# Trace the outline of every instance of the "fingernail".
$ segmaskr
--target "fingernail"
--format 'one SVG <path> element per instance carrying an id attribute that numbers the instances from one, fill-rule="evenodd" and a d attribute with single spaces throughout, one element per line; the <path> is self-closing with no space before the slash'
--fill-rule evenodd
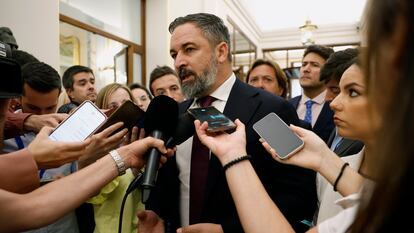
<path id="1" fill-rule="evenodd" d="M 264 139 L 263 138 L 259 138 L 259 140 L 262 144 L 264 141 Z"/>

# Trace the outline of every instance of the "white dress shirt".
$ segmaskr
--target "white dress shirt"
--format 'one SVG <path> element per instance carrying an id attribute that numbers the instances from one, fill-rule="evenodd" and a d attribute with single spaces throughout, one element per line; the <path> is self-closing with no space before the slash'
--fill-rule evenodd
<path id="1" fill-rule="evenodd" d="M 317 222 L 318 224 L 334 216 L 343 210 L 341 206 L 335 204 L 335 200 L 342 198 L 342 195 L 338 192 L 333 191 L 333 186 L 321 175 L 317 172 L 316 183 L 318 199 L 318 205 Z M 350 167 L 356 171 L 358 171 L 360 167 L 364 152 L 364 148 L 358 153 L 353 155 L 342 157 L 341 158 L 344 162 L 348 162 Z"/>
<path id="2" fill-rule="evenodd" d="M 342 207 L 344 209 L 333 217 L 328 219 L 317 226 L 319 233 L 346 233 L 351 225 L 354 221 L 357 213 L 360 201 L 360 193 L 355 193 L 343 198 L 336 201 L 336 204 Z"/>
<path id="3" fill-rule="evenodd" d="M 189 186 L 190 182 L 191 156 L 193 137 L 192 137 L 187 140 L 181 144 L 177 146 L 176 156 L 176 160 L 178 168 L 179 177 L 180 185 L 180 192 L 179 197 L 180 203 L 181 223 L 183 227 L 189 225 L 189 207 L 190 191 Z M 225 107 L 232 88 L 236 80 L 236 77 L 233 72 L 232 75 L 219 87 L 212 93 L 209 95 L 217 99 L 211 104 L 220 111 L 223 112 Z M 190 107 L 191 108 L 200 107 L 196 101 L 198 99 L 195 99 Z"/>

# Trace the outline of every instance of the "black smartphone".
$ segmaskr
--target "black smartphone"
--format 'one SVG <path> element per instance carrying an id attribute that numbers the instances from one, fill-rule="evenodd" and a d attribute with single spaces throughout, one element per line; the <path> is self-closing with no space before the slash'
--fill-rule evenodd
<path id="1" fill-rule="evenodd" d="M 201 124 L 205 121 L 209 122 L 208 123 L 208 127 L 206 131 L 209 133 L 223 132 L 227 132 L 232 131 L 236 127 L 235 123 L 214 107 L 212 106 L 208 106 L 210 107 L 188 109 L 187 111 L 196 119 L 200 120 Z"/>
<path id="2" fill-rule="evenodd" d="M 129 100 L 125 102 L 112 113 L 109 116 L 105 123 L 101 126 L 99 128 L 95 133 L 98 133 L 102 131 L 108 127 L 118 122 L 122 122 L 124 123 L 123 127 L 120 128 L 113 132 L 112 135 L 115 134 L 120 131 L 124 128 L 127 128 L 130 132 L 134 126 L 139 126 L 137 127 L 143 128 L 143 123 L 142 123 L 144 118 L 145 112 L 142 110 L 135 104 L 131 101 Z"/>
<path id="3" fill-rule="evenodd" d="M 94 104 L 90 100 L 85 101 L 75 110 L 63 121 L 59 124 L 49 136 L 50 140 L 69 142 L 79 142 L 84 140 L 91 135 L 105 122 L 107 118 L 105 114 Z"/>
<path id="4" fill-rule="evenodd" d="M 278 115 L 274 113 L 270 113 L 254 124 L 253 128 L 259 135 L 262 138 L 277 152 L 279 158 L 284 159 L 288 158 L 303 147 L 304 143 L 288 126 Z"/>

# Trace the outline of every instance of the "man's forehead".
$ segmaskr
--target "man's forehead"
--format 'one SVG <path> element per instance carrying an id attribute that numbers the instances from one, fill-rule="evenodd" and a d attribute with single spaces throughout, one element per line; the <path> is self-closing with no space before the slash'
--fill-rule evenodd
<path id="1" fill-rule="evenodd" d="M 311 52 L 309 53 L 305 56 L 303 57 L 303 61 L 310 62 L 325 63 L 326 61 L 323 57 L 318 54 L 314 52 Z"/>
<path id="2" fill-rule="evenodd" d="M 60 92 L 61 91 L 57 88 L 51 90 L 47 92 L 41 92 L 34 89 L 28 85 L 26 84 L 24 84 L 24 95 L 22 95 L 22 99 L 24 99 L 28 102 L 30 102 L 35 99 L 43 101 L 47 103 L 49 101 L 53 101 L 58 99 Z M 52 97 L 57 97 L 55 98 L 50 98 Z"/>
<path id="3" fill-rule="evenodd" d="M 202 38 L 205 39 L 200 28 L 198 28 L 195 24 L 191 23 L 187 23 L 176 27 L 174 31 L 172 32 L 171 37 L 170 44 L 171 48 L 177 47 L 178 46 L 182 46 L 187 44 L 196 43 Z M 197 36 L 199 37 L 194 37 Z"/>
<path id="4" fill-rule="evenodd" d="M 151 86 L 156 89 L 163 89 L 168 88 L 172 86 L 179 85 L 179 81 L 177 76 L 171 74 L 167 74 L 155 80 L 154 81 Z"/>
<path id="5" fill-rule="evenodd" d="M 73 77 L 74 80 L 92 79 L 94 79 L 94 75 L 92 73 L 88 72 L 80 72 L 76 74 Z"/>
<path id="6" fill-rule="evenodd" d="M 326 84 L 328 86 L 339 86 L 339 81 L 338 81 L 332 77 L 331 78 Z"/>
<path id="7" fill-rule="evenodd" d="M 158 79 L 161 83 L 170 82 L 177 82 L 177 83 L 179 82 L 179 78 L 175 75 L 171 74 L 167 74 L 162 76 Z M 156 79 L 154 82 L 157 81 Z"/>

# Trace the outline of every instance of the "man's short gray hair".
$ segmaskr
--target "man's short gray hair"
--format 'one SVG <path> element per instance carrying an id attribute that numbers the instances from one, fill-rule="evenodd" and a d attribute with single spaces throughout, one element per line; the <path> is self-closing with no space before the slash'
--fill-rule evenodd
<path id="1" fill-rule="evenodd" d="M 228 47 L 228 60 L 231 61 L 232 59 L 231 55 L 230 42 L 230 37 L 228 29 L 225 25 L 222 19 L 213 14 L 203 13 L 199 13 L 195 14 L 190 14 L 183 17 L 179 17 L 174 20 L 169 26 L 169 32 L 172 33 L 177 27 L 187 23 L 192 23 L 202 30 L 203 34 L 207 39 L 212 47 L 217 45 L 222 42 L 227 43 Z"/>

